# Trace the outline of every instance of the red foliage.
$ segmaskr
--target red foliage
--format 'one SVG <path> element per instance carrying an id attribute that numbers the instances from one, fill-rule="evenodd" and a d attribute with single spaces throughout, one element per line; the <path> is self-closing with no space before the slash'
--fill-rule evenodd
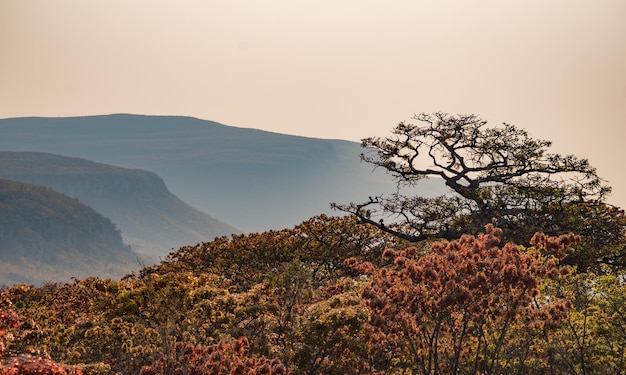
<path id="1" fill-rule="evenodd" d="M 54 362 L 48 359 L 33 357 L 25 355 L 21 355 L 11 360 L 5 365 L 0 364 L 0 375 L 83 375 L 82 371 L 78 367 L 68 366 Z"/>
<path id="2" fill-rule="evenodd" d="M 5 347 L 4 344 L 4 337 L 6 333 L 6 328 L 17 328 L 19 325 L 19 319 L 17 315 L 12 311 L 8 310 L 9 311 L 0 311 L 0 356 L 2 356 Z"/>
<path id="3" fill-rule="evenodd" d="M 28 355 L 21 355 L 10 359 L 4 363 L 0 363 L 0 375 L 82 375 L 81 370 L 75 367 L 57 363 L 48 359 L 35 357 Z M 20 320 L 17 314 L 10 310 L 0 311 L 0 357 L 4 351 L 4 338 L 7 333 L 5 329 L 13 329 L 18 328 L 20 324 Z"/>
<path id="4" fill-rule="evenodd" d="M 530 340 L 517 332 L 514 341 L 509 333 L 513 324 L 522 324 L 522 331 L 542 330 L 547 327 L 545 323 L 562 318 L 571 305 L 562 301 L 538 302 L 540 278 L 555 278 L 568 271 L 558 265 L 566 247 L 578 239 L 571 235 L 556 238 L 538 234 L 533 237 L 533 248 L 526 249 L 510 243 L 500 247 L 501 230 L 488 224 L 485 232 L 477 237 L 463 236 L 458 241 L 434 243 L 429 254 L 421 257 L 416 248 L 408 248 L 400 251 L 386 250 L 382 256 L 394 259 L 394 266 L 377 270 L 362 295 L 371 311 L 371 323 L 378 329 L 371 338 L 379 356 L 387 358 L 381 367 L 396 363 L 424 374 L 470 372 L 491 373 L 503 371 L 514 364 L 523 370 Z M 358 267 L 352 259 L 345 263 L 354 269 L 371 267 Z"/>
<path id="5" fill-rule="evenodd" d="M 249 345 L 247 338 L 241 338 L 237 340 L 225 342 L 210 346 L 198 346 L 180 342 L 174 346 L 175 358 L 161 358 L 150 366 L 144 366 L 139 373 L 145 375 L 169 374 L 224 375 L 284 375 L 288 373 L 284 365 L 277 359 L 256 358 L 246 357 Z"/>

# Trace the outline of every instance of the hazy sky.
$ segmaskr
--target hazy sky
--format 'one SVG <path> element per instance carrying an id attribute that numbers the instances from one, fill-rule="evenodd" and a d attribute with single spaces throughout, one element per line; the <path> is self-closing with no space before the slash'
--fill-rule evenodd
<path id="1" fill-rule="evenodd" d="M 626 128 L 626 1 L 622 0 L 434 0 L 380 1 L 354 0 L 172 1 L 144 0 L 68 1 L 0 0 L 0 118 L 30 116 L 66 116 L 121 113 L 186 115 L 239 126 L 314 137 L 356 140 L 371 135 L 386 135 L 393 126 L 419 112 L 475 113 L 494 123 L 509 122 L 529 130 L 532 136 L 554 140 L 554 150 L 588 158 L 615 189 L 612 202 L 626 208 L 625 144 Z"/>

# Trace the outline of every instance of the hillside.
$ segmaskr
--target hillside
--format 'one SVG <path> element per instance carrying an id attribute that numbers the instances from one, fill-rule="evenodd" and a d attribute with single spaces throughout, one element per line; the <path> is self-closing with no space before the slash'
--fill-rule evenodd
<path id="1" fill-rule="evenodd" d="M 120 234 L 110 220 L 99 214 L 89 207 L 71 198 L 47 188 L 4 179 L 0 179 L 0 267 L 0 285 L 9 285 L 15 283 L 41 283 L 49 281 L 69 281 L 71 277 L 101 276 L 118 278 L 138 267 L 136 255 L 122 241 Z"/>
<path id="2" fill-rule="evenodd" d="M 20 118 L 0 120 L 0 150 L 49 152 L 82 158 L 124 167 L 150 170 L 162 177 L 173 193 L 192 206 L 247 232 L 286 228 L 320 213 L 332 213 L 329 202 L 347 202 L 394 191 L 394 185 L 383 171 L 372 171 L 372 166 L 360 162 L 359 156 L 363 149 L 355 142 L 307 138 L 227 126 L 214 122 L 185 117 L 163 116 L 117 115 L 64 118 Z M 422 194 L 428 195 L 441 190 L 441 183 L 426 184 Z"/>
<path id="3" fill-rule="evenodd" d="M 81 201 L 112 220 L 121 231 L 125 242 L 147 262 L 153 262 L 158 258 L 181 246 L 212 240 L 216 237 L 240 232 L 238 230 L 190 207 L 170 192 L 160 177 L 148 171 L 122 168 L 81 159 L 52 154 L 28 152 L 0 152 L 0 177 L 46 186 Z"/>

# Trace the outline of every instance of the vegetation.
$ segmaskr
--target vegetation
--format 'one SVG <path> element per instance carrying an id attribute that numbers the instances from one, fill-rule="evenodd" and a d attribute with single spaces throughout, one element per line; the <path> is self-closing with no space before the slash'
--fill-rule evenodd
<path id="1" fill-rule="evenodd" d="M 623 238 L 625 221 L 623 212 L 602 202 L 611 191 L 587 160 L 548 152 L 552 142 L 531 138 L 526 131 L 513 125 L 488 126 L 487 122 L 474 115 L 453 116 L 443 113 L 415 115 L 416 124 L 402 122 L 393 129 L 392 136 L 385 138 L 363 138 L 363 146 L 371 151 L 362 155 L 362 160 L 388 171 L 397 182 L 398 191 L 389 197 L 371 197 L 365 202 L 333 206 L 338 209 L 354 215 L 362 221 L 394 235 L 414 242 L 433 238 L 454 239 L 464 234 L 476 233 L 491 222 L 503 230 L 504 238 L 522 244 L 527 244 L 533 233 L 540 231 L 553 235 L 575 232 L 585 236 L 586 246 L 567 260 L 582 270 L 602 271 L 605 266 L 618 267 L 624 263 L 623 252 L 619 245 Z M 427 178 L 443 179 L 449 191 L 445 194 L 429 198 L 405 192 L 406 188 L 416 187 Z"/>
<path id="2" fill-rule="evenodd" d="M 0 178 L 45 186 L 82 202 L 113 221 L 121 232 L 124 242 L 132 247 L 133 251 L 139 255 L 146 264 L 150 264 L 165 256 L 174 249 L 189 243 L 211 240 L 217 237 L 239 232 L 239 231 L 187 205 L 170 192 L 161 178 L 155 174 L 144 170 L 123 168 L 76 158 L 53 154 L 36 152 L 14 152 L 0 151 Z"/>
<path id="3" fill-rule="evenodd" d="M 225 237 L 177 250 L 160 263 L 118 280 L 91 277 L 64 284 L 49 284 L 39 287 L 17 285 L 0 290 L 0 374 L 26 373 L 139 374 L 581 374 L 626 373 L 626 278 L 620 263 L 601 260 L 618 258 L 625 245 L 623 211 L 596 201 L 577 201 L 566 188 L 562 208 L 557 224 L 522 239 L 522 232 L 542 222 L 523 223 L 553 210 L 551 197 L 534 204 L 503 229 L 489 222 L 474 233 L 461 233 L 411 242 L 393 232 L 404 228 L 390 224 L 362 225 L 368 215 L 329 217 L 320 214 L 291 229 Z M 464 210 L 456 216 L 473 228 L 480 217 Z M 503 192 L 500 185 L 488 185 L 482 196 Z M 583 254 L 593 254 L 593 259 L 585 264 Z"/>
<path id="4" fill-rule="evenodd" d="M 0 284 L 9 285 L 15 283 L 43 283 L 49 280 L 70 280 L 70 276 L 85 277 L 89 275 L 98 275 L 104 277 L 120 277 L 129 272 L 137 265 L 136 255 L 123 242 L 120 234 L 110 220 L 77 201 L 47 188 L 8 180 L 0 179 L 0 256 L 2 260 L 0 264 Z"/>
<path id="5" fill-rule="evenodd" d="M 97 278 L 79 279 L 67 284 L 50 284 L 39 287 L 18 285 L 2 290 L 0 309 L 7 318 L 2 329 L 4 368 L 9 369 L 17 360 L 38 358 L 88 374 L 115 373 L 222 373 L 315 374 L 400 373 L 404 374 L 469 373 L 621 373 L 626 345 L 623 316 L 626 287 L 618 274 L 602 275 L 574 273 L 559 261 L 580 238 L 572 234 L 558 237 L 536 234 L 528 247 L 501 242 L 502 231 L 490 225 L 478 236 L 463 235 L 459 240 L 408 245 L 372 227 L 359 226 L 355 217 L 331 218 L 320 215 L 290 230 L 236 236 L 180 249 L 163 262 L 117 281 Z"/>

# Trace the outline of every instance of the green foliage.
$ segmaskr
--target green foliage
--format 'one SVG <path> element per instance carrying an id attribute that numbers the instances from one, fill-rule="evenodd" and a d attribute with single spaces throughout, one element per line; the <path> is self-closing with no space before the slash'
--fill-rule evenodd
<path id="1" fill-rule="evenodd" d="M 562 280 L 551 288 L 558 288 L 560 293 L 568 297 L 574 303 L 574 309 L 568 317 L 562 328 L 555 334 L 552 347 L 560 372 L 570 374 L 591 374 L 595 373 L 620 374 L 626 370 L 626 285 L 623 275 L 596 275 L 592 273 L 582 273 Z"/>
<path id="2" fill-rule="evenodd" d="M 367 344 L 363 339 L 369 319 L 369 313 L 360 296 L 361 288 L 361 283 L 348 278 L 339 280 L 337 284 L 330 287 L 320 293 L 315 302 L 308 305 L 298 317 L 298 330 L 293 362 L 299 373 L 306 374 L 348 374 L 369 373 L 371 368 L 367 361 Z"/>
<path id="3" fill-rule="evenodd" d="M 566 258 L 565 263 L 576 266 L 578 272 L 590 272 L 600 274 L 614 274 L 619 273 L 626 269 L 626 215 L 623 209 L 605 204 L 566 205 L 560 219 L 563 225 L 582 237 L 581 243 L 573 248 Z"/>

